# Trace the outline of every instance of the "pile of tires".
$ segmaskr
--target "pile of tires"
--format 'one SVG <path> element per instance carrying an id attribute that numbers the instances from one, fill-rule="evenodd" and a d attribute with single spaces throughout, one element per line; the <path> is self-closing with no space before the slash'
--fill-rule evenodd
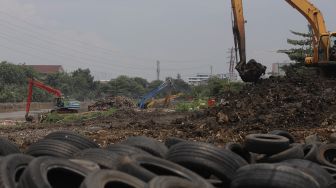
<path id="1" fill-rule="evenodd" d="M 330 143 L 323 143 L 315 136 L 308 137 L 305 143 L 295 143 L 294 139 L 287 131 L 274 131 L 267 134 L 252 134 L 247 136 L 244 143 L 228 143 L 223 147 L 219 147 L 206 143 L 187 141 L 182 139 L 170 137 L 163 143 L 151 138 L 140 136 L 130 137 L 122 142 L 110 145 L 106 148 L 101 148 L 95 143 L 89 139 L 73 132 L 59 131 L 50 134 L 28 147 L 23 153 L 12 143 L 5 139 L 0 139 L 0 188 L 114 188 L 243 188 L 331 188 L 336 187 L 335 181 L 336 177 L 336 135 L 331 135 Z"/>

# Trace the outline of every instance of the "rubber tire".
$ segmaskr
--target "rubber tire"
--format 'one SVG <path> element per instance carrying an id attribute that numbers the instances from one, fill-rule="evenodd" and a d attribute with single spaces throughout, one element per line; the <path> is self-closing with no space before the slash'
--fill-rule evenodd
<path id="1" fill-rule="evenodd" d="M 12 188 L 16 187 L 20 178 L 22 174 L 21 174 L 33 159 L 31 156 L 22 154 L 11 154 L 1 159 L 0 166 L 0 188 Z"/>
<path id="2" fill-rule="evenodd" d="M 68 131 L 58 131 L 49 134 L 44 138 L 49 139 L 53 139 L 62 141 L 66 142 L 75 146 L 81 150 L 91 148 L 99 148 L 99 145 L 85 137 L 78 134 L 74 132 Z"/>
<path id="3" fill-rule="evenodd" d="M 51 156 L 65 158 L 70 158 L 76 153 L 80 152 L 80 149 L 68 143 L 59 140 L 47 139 L 43 139 L 29 146 L 26 152 L 26 154 L 28 154 L 36 157 L 43 156 Z"/>
<path id="4" fill-rule="evenodd" d="M 74 156 L 75 159 L 82 159 L 91 161 L 96 163 L 103 169 L 116 169 L 119 163 L 119 158 L 122 156 L 117 153 L 114 153 L 108 150 L 101 149 L 97 148 L 90 148 L 92 149 L 87 149 L 83 150 L 78 153 L 77 152 Z"/>
<path id="5" fill-rule="evenodd" d="M 101 169 L 99 165 L 96 163 L 95 162 L 83 159 L 70 159 L 68 160 L 79 165 L 92 171 L 96 171 Z"/>
<path id="6" fill-rule="evenodd" d="M 91 171 L 77 164 L 70 161 L 59 158 L 51 157 L 40 157 L 32 160 L 22 175 L 17 188 L 47 188 L 51 187 L 56 188 L 61 188 L 80 187 L 85 178 Z"/>
<path id="7" fill-rule="evenodd" d="M 300 144 L 291 144 L 290 148 L 279 153 L 269 156 L 265 156 L 258 160 L 257 162 L 260 163 L 275 163 L 290 159 L 303 159 L 304 157 L 303 146 Z"/>
<path id="8" fill-rule="evenodd" d="M 126 156 L 122 158 L 118 170 L 127 173 L 136 177 L 146 182 L 147 183 L 157 176 L 174 176 L 181 177 L 188 180 L 194 184 L 204 188 L 208 188 L 212 187 L 208 182 L 195 173 L 179 165 L 163 159 L 157 157 L 145 155 L 134 155 L 130 156 Z"/>
<path id="9" fill-rule="evenodd" d="M 209 144 L 196 142 L 182 142 L 170 148 L 167 154 L 167 158 L 168 160 L 183 166 L 195 172 L 201 176 L 205 178 L 209 178 L 209 175 L 213 175 L 222 181 L 223 187 L 224 187 L 229 185 L 237 169 L 248 164 L 243 158 L 236 154 L 228 150 L 225 150 Z"/>
<path id="10" fill-rule="evenodd" d="M 319 147 L 317 154 L 316 159 L 319 164 L 331 167 L 336 168 L 336 164 L 334 164 L 330 161 L 333 161 L 333 159 L 336 159 L 336 144 L 324 144 Z M 327 158 L 330 157 L 330 159 Z"/>
<path id="11" fill-rule="evenodd" d="M 247 151 L 241 144 L 237 143 L 230 142 L 225 145 L 225 149 L 226 149 L 234 153 L 235 153 L 240 156 L 248 162 L 249 164 L 254 163 L 254 161 L 250 152 Z"/>
<path id="12" fill-rule="evenodd" d="M 168 150 L 168 148 L 162 143 L 152 138 L 147 137 L 143 136 L 137 136 L 133 137 L 130 137 L 126 140 L 120 143 L 123 144 L 128 145 L 139 148 L 157 157 L 164 158 Z"/>
<path id="13" fill-rule="evenodd" d="M 175 137 L 169 137 L 165 140 L 165 144 L 167 147 L 168 148 L 172 147 L 172 146 L 181 142 L 188 142 L 187 140 Z"/>
<path id="14" fill-rule="evenodd" d="M 20 151 L 17 145 L 16 145 L 12 142 L 4 138 L 0 138 L 0 156 L 5 156 L 10 154 L 19 153 L 20 153 Z"/>
<path id="15" fill-rule="evenodd" d="M 321 187 L 328 187 L 326 186 L 333 182 L 333 178 L 332 177 L 327 171 L 318 164 L 307 160 L 297 159 L 289 159 L 291 160 L 287 160 L 280 163 L 283 165 L 287 165 L 299 170 L 300 170 L 310 175 L 319 183 Z"/>
<path id="16" fill-rule="evenodd" d="M 114 144 L 110 145 L 105 149 L 118 154 L 122 156 L 127 155 L 141 154 L 152 155 L 147 152 L 143 150 L 136 147 L 130 146 L 131 145 L 119 144 Z"/>
<path id="17" fill-rule="evenodd" d="M 189 181 L 186 180 L 181 178 L 168 176 L 159 176 L 151 180 L 146 188 L 200 188 Z"/>
<path id="18" fill-rule="evenodd" d="M 146 184 L 142 181 L 132 176 L 125 173 L 119 171 L 107 170 L 102 170 L 92 173 L 86 177 L 80 188 L 96 188 L 115 187 L 140 188 L 145 188 Z"/>
<path id="19" fill-rule="evenodd" d="M 320 187 L 317 181 L 309 175 L 301 171 L 289 166 L 274 164 L 254 164 L 252 165 L 244 166 L 237 171 L 234 177 L 230 188 L 264 188 L 268 187 L 277 188 L 318 188 Z"/>
<path id="20" fill-rule="evenodd" d="M 261 154 L 273 155 L 274 154 L 279 153 L 289 148 L 289 139 L 285 137 L 277 135 L 269 134 L 251 134 L 246 136 L 245 141 L 245 148 L 250 152 Z"/>
<path id="21" fill-rule="evenodd" d="M 317 159 L 316 159 L 319 148 L 321 144 L 319 143 L 315 143 L 313 144 L 308 144 L 307 146 L 307 144 L 303 146 L 304 155 L 304 159 L 307 160 L 315 162 L 317 162 Z"/>
<path id="22" fill-rule="evenodd" d="M 267 134 L 272 134 L 276 135 L 283 136 L 289 139 L 289 143 L 291 144 L 295 142 L 295 140 L 293 136 L 288 132 L 283 130 L 274 130 L 270 132 Z"/>
<path id="23" fill-rule="evenodd" d="M 332 143 L 336 143 L 336 133 L 331 133 L 333 134 L 330 134 L 329 138 L 329 142 Z"/>

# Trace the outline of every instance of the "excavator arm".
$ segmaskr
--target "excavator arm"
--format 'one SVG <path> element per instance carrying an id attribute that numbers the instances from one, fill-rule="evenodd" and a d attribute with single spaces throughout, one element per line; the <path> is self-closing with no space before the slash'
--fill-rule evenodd
<path id="1" fill-rule="evenodd" d="M 307 64 L 315 63 L 319 63 L 319 59 L 326 60 L 330 59 L 329 58 L 329 53 L 330 39 L 325 22 L 324 18 L 320 10 L 307 0 L 284 0 L 302 14 L 307 20 L 311 26 L 313 30 L 313 34 L 314 34 L 312 41 L 313 41 L 313 57 L 307 58 L 306 61 Z M 322 57 L 319 57 L 319 53 L 320 55 Z M 327 37 L 322 37 L 325 36 Z"/>
<path id="2" fill-rule="evenodd" d="M 246 61 L 246 50 L 245 27 L 245 21 L 243 11 L 243 5 L 242 0 L 231 0 L 233 16 L 233 30 L 234 40 L 236 53 L 237 55 L 237 48 L 239 51 L 239 60 L 236 66 L 236 69 L 244 82 L 256 82 L 264 73 L 265 75 L 266 67 L 257 62 L 253 59 L 251 59 L 247 64 Z"/>
<path id="3" fill-rule="evenodd" d="M 30 109 L 30 108 L 32 97 L 33 88 L 34 86 L 46 91 L 58 97 L 61 97 L 62 95 L 61 91 L 44 84 L 43 83 L 38 81 L 31 78 L 29 80 L 28 90 L 28 94 L 26 108 L 26 114 L 25 116 L 27 121 L 30 121 L 32 118 L 28 116 Z"/>

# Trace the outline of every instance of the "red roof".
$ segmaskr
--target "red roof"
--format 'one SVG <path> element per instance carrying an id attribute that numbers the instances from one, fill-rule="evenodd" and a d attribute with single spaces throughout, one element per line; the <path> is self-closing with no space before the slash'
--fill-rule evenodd
<path id="1" fill-rule="evenodd" d="M 64 70 L 62 66 L 60 65 L 26 65 L 30 67 L 37 72 L 47 74 L 57 73 L 60 72 L 64 72 Z"/>

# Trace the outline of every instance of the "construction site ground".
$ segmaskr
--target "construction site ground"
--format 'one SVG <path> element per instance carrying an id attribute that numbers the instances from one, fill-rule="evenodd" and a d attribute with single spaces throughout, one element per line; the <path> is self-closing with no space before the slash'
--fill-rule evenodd
<path id="1" fill-rule="evenodd" d="M 0 135 L 14 141 L 23 149 L 32 143 L 51 132 L 59 130 L 73 130 L 91 138 L 104 147 L 109 144 L 122 140 L 129 136 L 144 135 L 152 137 L 162 141 L 170 136 L 183 138 L 189 140 L 197 140 L 222 145 L 228 142 L 241 142 L 245 135 L 252 133 L 265 133 L 277 129 L 287 130 L 295 136 L 298 141 L 303 140 L 307 135 L 318 134 L 324 141 L 331 133 L 336 132 L 336 79 L 317 76 L 306 71 L 305 73 L 295 72 L 287 77 L 266 79 L 254 84 L 248 84 L 238 93 L 227 92 L 222 96 L 218 96 L 218 100 L 223 99 L 221 104 L 214 108 L 193 112 L 175 112 L 165 109 L 140 110 L 136 108 L 125 108 L 117 110 L 112 116 L 75 123 L 55 123 L 51 124 L 27 123 L 4 123 L 0 127 Z"/>

